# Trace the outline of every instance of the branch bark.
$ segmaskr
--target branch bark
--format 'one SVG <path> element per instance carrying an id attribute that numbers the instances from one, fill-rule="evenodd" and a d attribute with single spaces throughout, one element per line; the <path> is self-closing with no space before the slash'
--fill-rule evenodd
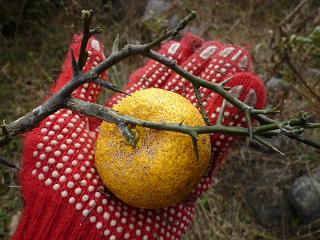
<path id="1" fill-rule="evenodd" d="M 165 32 L 155 40 L 147 44 L 127 45 L 118 51 L 117 40 L 115 42 L 116 46 L 109 57 L 90 71 L 86 73 L 81 73 L 81 67 L 78 74 L 56 93 L 52 96 L 43 104 L 17 120 L 7 125 L 2 125 L 2 133 L 0 133 L 0 146 L 6 144 L 12 138 L 18 135 L 29 131 L 38 126 L 39 123 L 51 114 L 62 108 L 67 108 L 78 111 L 83 114 L 99 118 L 122 126 L 132 124 L 159 130 L 172 131 L 180 132 L 191 136 L 193 140 L 199 134 L 222 133 L 245 136 L 250 136 L 251 139 L 258 137 L 260 143 L 270 147 L 269 143 L 261 138 L 265 136 L 272 136 L 282 134 L 313 147 L 320 149 L 320 143 L 307 139 L 300 135 L 304 129 L 311 128 L 320 128 L 320 123 L 309 124 L 306 117 L 299 116 L 293 119 L 284 121 L 278 121 L 266 116 L 277 112 L 273 109 L 268 109 L 258 110 L 254 109 L 230 94 L 223 84 L 217 84 L 211 83 L 191 74 L 182 68 L 174 61 L 170 60 L 159 54 L 151 49 L 167 39 L 173 37 L 181 31 L 189 22 L 195 18 L 196 13 L 192 12 L 175 27 L 169 31 Z M 141 55 L 152 59 L 165 65 L 191 82 L 197 87 L 201 86 L 210 89 L 224 97 L 225 101 L 230 102 L 240 110 L 246 113 L 247 121 L 250 121 L 252 116 L 260 122 L 261 126 L 247 128 L 237 127 L 230 127 L 224 126 L 219 123 L 213 126 L 187 126 L 180 123 L 158 123 L 146 121 L 128 116 L 123 115 L 109 108 L 100 105 L 82 101 L 71 97 L 72 92 L 84 83 L 93 82 L 107 88 L 107 85 L 98 80 L 98 76 L 112 66 L 133 55 Z M 111 90 L 120 91 L 113 86 L 109 86 Z M 84 32 L 90 28 L 86 26 Z M 78 65 L 82 61 L 80 56 Z M 206 114 L 202 111 L 205 119 Z M 81 52 L 85 52 L 85 48 Z"/>

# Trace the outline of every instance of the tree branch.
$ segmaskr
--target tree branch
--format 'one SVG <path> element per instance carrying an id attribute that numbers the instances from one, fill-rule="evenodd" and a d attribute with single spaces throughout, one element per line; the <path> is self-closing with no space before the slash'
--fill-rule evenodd
<path id="1" fill-rule="evenodd" d="M 197 146 L 194 142 L 198 134 L 222 133 L 245 136 L 250 136 L 265 145 L 269 145 L 261 137 L 267 135 L 272 136 L 282 134 L 314 147 L 320 149 L 320 143 L 305 139 L 301 134 L 305 128 L 320 128 L 320 123 L 307 123 L 305 117 L 299 116 L 290 120 L 280 122 L 265 116 L 277 112 L 273 109 L 268 109 L 260 110 L 254 109 L 238 99 L 231 94 L 224 88 L 224 84 L 215 84 L 204 80 L 191 74 L 182 68 L 174 61 L 168 59 L 154 51 L 150 49 L 167 39 L 173 37 L 187 25 L 197 14 L 194 11 L 171 30 L 164 33 L 155 40 L 147 44 L 140 44 L 136 45 L 128 44 L 120 50 L 118 50 L 117 38 L 112 53 L 108 58 L 87 73 L 83 73 L 75 74 L 73 78 L 63 87 L 43 104 L 19 119 L 7 125 L 2 125 L 2 133 L 0 133 L 0 145 L 6 144 L 10 138 L 29 131 L 34 128 L 43 120 L 51 114 L 62 108 L 67 108 L 78 111 L 83 114 L 99 118 L 118 125 L 129 139 L 132 143 L 133 136 L 131 131 L 126 125 L 131 124 L 159 130 L 174 131 L 186 134 L 192 137 L 195 149 L 197 155 Z M 241 111 L 246 112 L 247 122 L 251 122 L 251 116 L 260 122 L 261 126 L 253 127 L 252 125 L 248 128 L 223 126 L 221 122 L 213 126 L 187 126 L 180 123 L 159 123 L 151 122 L 123 115 L 115 111 L 104 106 L 79 100 L 71 97 L 72 92 L 85 83 L 92 82 L 115 91 L 119 91 L 115 86 L 107 85 L 103 82 L 99 80 L 98 76 L 112 66 L 125 59 L 134 55 L 140 55 L 145 56 L 165 65 L 192 83 L 196 87 L 204 87 L 210 89 L 219 94 L 227 101 L 231 103 Z M 87 20 L 84 23 L 84 34 L 89 28 L 89 24 L 91 17 L 90 12 L 89 17 L 85 14 Z M 83 40 L 80 53 L 85 53 L 87 40 Z M 78 63 L 80 68 L 83 57 L 80 56 Z M 75 70 L 77 68 L 74 60 Z"/>

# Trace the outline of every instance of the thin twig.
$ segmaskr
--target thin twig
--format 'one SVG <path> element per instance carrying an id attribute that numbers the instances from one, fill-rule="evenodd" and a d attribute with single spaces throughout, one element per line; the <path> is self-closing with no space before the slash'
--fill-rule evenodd
<path id="1" fill-rule="evenodd" d="M 164 33 L 155 40 L 147 44 L 134 45 L 129 44 L 117 51 L 116 43 L 112 54 L 96 67 L 87 73 L 79 73 L 56 93 L 49 98 L 45 103 L 17 120 L 7 125 L 2 125 L 2 132 L 0 135 L 0 144 L 6 144 L 8 140 L 19 134 L 27 132 L 34 128 L 43 120 L 51 114 L 62 108 L 68 108 L 90 116 L 94 116 L 109 122 L 124 126 L 131 124 L 160 130 L 180 132 L 191 136 L 194 142 L 198 134 L 216 133 L 215 132 L 246 136 L 264 136 L 264 134 L 275 135 L 282 134 L 299 141 L 320 149 L 320 143 L 309 140 L 297 134 L 303 132 L 300 131 L 309 127 L 316 128 L 320 127 L 318 122 L 310 126 L 299 118 L 280 122 L 265 116 L 275 111 L 269 109 L 261 110 L 254 109 L 230 94 L 222 85 L 211 83 L 191 74 L 182 68 L 174 61 L 168 59 L 150 49 L 163 41 L 174 36 L 181 30 L 197 15 L 193 12 L 171 30 Z M 248 128 L 236 127 L 228 127 L 220 125 L 208 126 L 187 126 L 180 123 L 156 123 L 134 118 L 129 116 L 122 115 L 113 110 L 97 104 L 82 101 L 71 97 L 72 92 L 84 83 L 91 82 L 95 82 L 103 86 L 104 84 L 99 80 L 98 76 L 112 66 L 123 60 L 134 55 L 143 55 L 165 65 L 197 86 L 201 86 L 210 89 L 219 94 L 227 101 L 231 103 L 241 111 L 247 112 L 247 122 L 249 123 L 252 117 L 256 118 L 262 125 L 254 128 L 249 126 L 249 132 Z M 194 144 L 196 155 L 198 146 Z"/>
<path id="2" fill-rule="evenodd" d="M 118 92 L 129 96 L 131 95 L 119 89 L 118 87 L 111 83 L 99 78 L 95 78 L 94 80 L 93 78 L 91 82 L 95 83 L 103 87 L 104 88 L 111 90 L 115 92 Z"/>
<path id="3" fill-rule="evenodd" d="M 296 68 L 291 61 L 290 57 L 288 55 L 286 58 L 286 61 L 288 65 L 292 71 L 299 81 L 300 82 L 305 86 L 312 95 L 316 98 L 319 103 L 320 100 L 320 95 L 319 95 L 315 92 L 314 91 L 307 83 L 305 80 Z"/>
<path id="4" fill-rule="evenodd" d="M 291 11 L 289 15 L 281 21 L 280 25 L 281 27 L 285 25 L 293 19 L 300 11 L 303 7 L 309 0 L 303 0 L 292 10 L 294 11 Z"/>
<path id="5" fill-rule="evenodd" d="M 188 126 L 180 123 L 176 123 L 152 122 L 124 115 L 104 106 L 83 101 L 75 98 L 71 98 L 70 100 L 66 102 L 64 107 L 77 111 L 83 114 L 102 119 L 105 121 L 117 124 L 121 123 L 128 124 L 136 125 L 153 129 L 159 130 L 180 132 L 191 136 L 195 136 L 199 134 L 220 133 L 233 134 L 231 135 L 249 136 L 248 129 L 243 127 L 237 127 L 225 126 L 218 124 L 211 126 Z M 280 133 L 285 135 L 290 136 L 290 132 L 294 136 L 296 136 L 292 133 L 296 128 L 300 129 L 301 127 L 308 128 L 308 125 L 305 125 L 299 121 L 300 117 L 299 115 L 298 117 L 290 120 L 281 122 L 273 123 L 261 126 L 254 127 L 253 130 L 254 136 L 262 136 L 266 133 L 270 133 L 272 135 L 278 135 L 278 132 L 272 132 L 272 130 L 277 130 L 282 129 L 287 131 L 281 131 Z M 308 140 L 313 147 L 320 149 L 320 143 L 315 142 Z M 291 127 L 286 130 L 286 126 Z M 304 140 L 300 142 L 304 142 Z"/>
<path id="6" fill-rule="evenodd" d="M 203 118 L 207 126 L 210 126 L 211 124 L 210 120 L 206 112 L 201 100 L 201 94 L 200 96 L 199 86 L 195 84 L 193 84 L 195 96 L 196 96 L 197 103 Z"/>
<path id="7" fill-rule="evenodd" d="M 218 118 L 216 124 L 218 125 L 222 125 L 223 123 L 224 114 L 226 103 L 226 102 L 227 101 L 223 100 L 220 110 Z"/>
<path id="8" fill-rule="evenodd" d="M 2 165 L 6 167 L 11 168 L 18 170 L 21 170 L 21 168 L 15 165 L 10 161 L 1 156 L 0 157 L 0 165 Z"/>
<path id="9" fill-rule="evenodd" d="M 82 71 L 83 66 L 85 65 L 86 57 L 86 51 L 87 43 L 89 39 L 92 35 L 90 33 L 90 23 L 93 15 L 93 11 L 91 10 L 82 10 L 83 31 L 83 35 L 81 43 L 80 52 L 78 61 L 79 69 Z"/>

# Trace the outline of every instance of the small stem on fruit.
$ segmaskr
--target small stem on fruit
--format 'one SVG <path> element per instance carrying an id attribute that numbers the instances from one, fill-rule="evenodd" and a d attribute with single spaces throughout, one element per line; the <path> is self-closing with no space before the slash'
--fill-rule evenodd
<path id="1" fill-rule="evenodd" d="M 116 125 L 119 127 L 120 131 L 123 135 L 128 143 L 132 146 L 135 147 L 137 142 L 137 132 L 132 129 L 130 129 L 128 125 L 123 123 L 120 123 Z"/>

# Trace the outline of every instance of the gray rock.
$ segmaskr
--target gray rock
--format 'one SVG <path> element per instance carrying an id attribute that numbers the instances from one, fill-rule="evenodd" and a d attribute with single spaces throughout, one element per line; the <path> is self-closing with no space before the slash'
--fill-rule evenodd
<path id="1" fill-rule="evenodd" d="M 147 18 L 152 15 L 160 15 L 163 13 L 164 13 L 170 9 L 171 5 L 170 1 L 160 0 L 149 0 L 146 6 L 145 13 L 145 18 Z"/>
<path id="2" fill-rule="evenodd" d="M 267 82 L 266 86 L 267 85 L 268 90 L 276 91 L 280 91 L 287 92 L 289 89 L 289 84 L 287 82 L 280 78 L 274 77 L 273 77 Z"/>
<path id="3" fill-rule="evenodd" d="M 304 175 L 296 179 L 292 185 L 289 190 L 289 200 L 294 209 L 303 222 L 307 223 L 311 221 L 320 217 L 320 166 L 313 171 L 309 174 Z"/>
<path id="4" fill-rule="evenodd" d="M 277 182 L 282 173 L 281 170 L 275 170 L 273 171 L 268 171 L 259 175 L 255 182 L 247 191 L 245 197 L 247 206 L 249 207 L 258 223 L 266 227 L 276 227 L 283 226 L 283 224 L 288 225 L 289 220 L 292 216 L 292 210 L 289 202 L 283 185 L 281 182 Z"/>
<path id="5" fill-rule="evenodd" d="M 172 1 L 158 0 L 149 0 L 146 6 L 143 19 L 146 21 L 161 21 L 168 27 L 172 27 L 178 24 L 180 20 L 180 18 L 175 10 L 179 5 L 179 2 Z"/>
<path id="6" fill-rule="evenodd" d="M 291 218 L 292 212 L 288 201 L 285 194 L 279 189 L 274 189 L 276 188 L 269 187 L 252 189 L 247 192 L 246 198 L 248 207 L 250 208 L 254 216 L 260 224 L 266 227 L 276 227 L 281 226 L 284 222 L 288 222 L 288 219 Z"/>

